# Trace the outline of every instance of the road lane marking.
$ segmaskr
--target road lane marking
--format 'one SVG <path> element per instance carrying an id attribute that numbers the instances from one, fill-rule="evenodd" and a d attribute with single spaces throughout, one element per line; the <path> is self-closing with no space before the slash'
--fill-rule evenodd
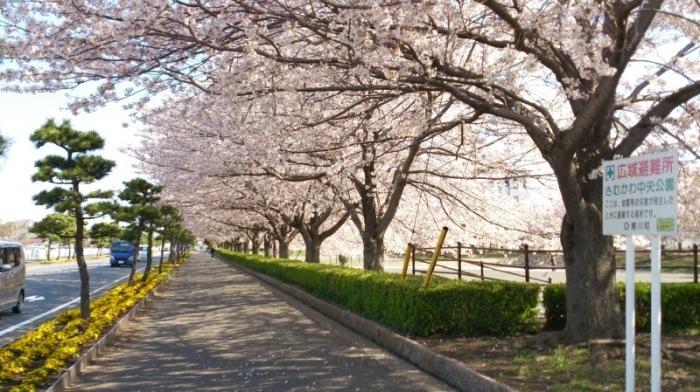
<path id="1" fill-rule="evenodd" d="M 25 298 L 26 303 L 27 302 L 30 302 L 41 301 L 45 300 L 45 297 L 36 295 L 35 295 Z"/>
<path id="2" fill-rule="evenodd" d="M 0 331 L 0 336 L 3 336 L 11 332 L 46 316 L 56 312 L 76 303 L 80 301 L 80 296 L 72 300 L 42 313 L 32 318 L 19 323 Z M 122 280 L 126 279 L 129 275 L 125 275 L 90 292 L 91 296 L 96 293 L 104 289 L 113 285 Z M 137 271 L 140 272 L 143 268 Z"/>
<path id="3" fill-rule="evenodd" d="M 72 271 L 78 271 L 76 266 L 71 266 L 67 268 L 58 268 L 54 269 L 46 268 L 27 270 L 26 275 L 27 277 L 34 276 L 41 276 L 50 274 L 67 272 Z M 101 265 L 88 265 L 88 271 L 100 267 L 104 267 Z M 75 269 L 71 267 L 76 267 Z"/>

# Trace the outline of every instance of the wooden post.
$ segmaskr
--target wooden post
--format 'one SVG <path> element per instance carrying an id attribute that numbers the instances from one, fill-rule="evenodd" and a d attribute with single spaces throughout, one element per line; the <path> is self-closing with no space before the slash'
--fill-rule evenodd
<path id="1" fill-rule="evenodd" d="M 523 245 L 524 258 L 525 278 L 526 282 L 530 282 L 530 276 L 529 255 L 529 246 L 526 244 Z"/>
<path id="2" fill-rule="evenodd" d="M 414 245 L 411 250 L 412 269 L 412 275 L 416 276 L 415 275 L 416 273 L 415 262 L 415 251 L 416 247 Z"/>
<path id="3" fill-rule="evenodd" d="M 462 248 L 461 242 L 457 242 L 457 259 L 458 263 L 457 267 L 458 271 L 458 279 L 461 280 L 462 278 L 462 261 L 461 246 Z"/>
<path id="4" fill-rule="evenodd" d="M 698 245 L 694 243 L 693 248 L 694 268 L 694 283 L 698 283 Z"/>
<path id="5" fill-rule="evenodd" d="M 411 257 L 413 245 L 409 243 L 408 242 L 405 254 L 403 266 L 401 276 L 402 279 L 405 279 L 407 273 L 408 267 L 409 262 Z"/>
<path id="6" fill-rule="evenodd" d="M 422 287 L 427 287 L 431 281 L 433 273 L 445 239 L 448 229 L 447 227 L 443 227 L 439 236 L 430 265 L 422 285 Z"/>
<path id="7" fill-rule="evenodd" d="M 483 261 L 481 261 L 480 264 L 480 273 L 481 281 L 484 281 L 484 268 Z"/>

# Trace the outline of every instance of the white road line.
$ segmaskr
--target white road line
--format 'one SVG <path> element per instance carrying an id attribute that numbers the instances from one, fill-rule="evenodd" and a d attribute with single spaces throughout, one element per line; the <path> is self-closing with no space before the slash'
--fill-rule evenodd
<path id="1" fill-rule="evenodd" d="M 47 311 L 36 316 L 32 318 L 19 323 L 0 331 L 0 336 L 4 336 L 6 334 L 24 326 L 42 318 L 65 308 L 80 301 L 80 296 L 72 300 Z M 119 278 L 90 292 L 91 296 L 96 293 L 122 280 L 126 279 L 128 275 Z M 143 269 L 138 270 L 139 272 L 143 270 Z"/>
<path id="2" fill-rule="evenodd" d="M 44 269 L 40 268 L 38 269 L 27 270 L 26 276 L 39 276 L 51 274 L 55 273 L 59 273 L 71 271 L 78 271 L 76 266 L 67 266 L 67 268 L 65 267 L 53 269 L 48 268 Z M 102 265 L 88 265 L 88 270 L 96 268 L 103 267 Z"/>

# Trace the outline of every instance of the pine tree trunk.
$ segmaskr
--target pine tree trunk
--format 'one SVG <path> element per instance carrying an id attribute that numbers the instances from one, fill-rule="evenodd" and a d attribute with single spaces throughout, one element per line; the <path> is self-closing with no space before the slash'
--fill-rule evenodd
<path id="1" fill-rule="evenodd" d="M 47 257 L 47 261 L 51 261 L 51 254 L 50 256 L 52 241 L 50 240 L 48 240 L 48 244 Z"/>
<path id="2" fill-rule="evenodd" d="M 143 283 L 147 281 L 150 274 L 151 269 L 152 265 L 152 256 L 153 234 L 153 230 L 148 230 L 148 234 L 147 255 L 146 266 L 142 279 Z"/>
<path id="3" fill-rule="evenodd" d="M 134 248 L 132 255 L 132 259 L 130 273 L 128 281 L 129 286 L 133 285 L 136 271 L 136 266 L 138 262 L 139 258 L 139 252 L 140 240 L 142 233 L 142 229 L 139 228 L 135 233 Z"/>
<path id="4" fill-rule="evenodd" d="M 81 301 L 80 310 L 82 319 L 87 321 L 90 317 L 90 300 L 89 279 L 89 275 L 86 263 L 84 259 L 82 241 L 80 237 L 84 235 L 81 233 L 76 233 L 76 241 L 81 241 L 76 243 L 76 259 L 78 266 L 81 283 L 81 288 L 80 293 Z M 82 232 L 81 228 L 76 231 Z"/>
<path id="5" fill-rule="evenodd" d="M 174 257 L 175 249 L 174 244 L 174 240 L 171 238 L 169 242 L 170 249 L 168 259 L 169 262 L 172 262 Z"/>
<path id="6" fill-rule="evenodd" d="M 76 260 L 78 267 L 81 284 L 80 293 L 80 310 L 81 318 L 86 321 L 90 319 L 90 300 L 89 275 L 86 263 L 84 257 L 83 243 L 84 235 L 84 218 L 79 202 L 75 212 L 76 227 L 75 240 L 75 250 Z M 75 192 L 79 195 L 79 190 L 77 189 L 77 185 L 74 185 Z"/>
<path id="7" fill-rule="evenodd" d="M 158 270 L 159 274 L 162 273 L 162 267 L 163 263 L 164 253 L 165 240 L 163 239 L 162 239 L 160 252 L 160 256 Z"/>

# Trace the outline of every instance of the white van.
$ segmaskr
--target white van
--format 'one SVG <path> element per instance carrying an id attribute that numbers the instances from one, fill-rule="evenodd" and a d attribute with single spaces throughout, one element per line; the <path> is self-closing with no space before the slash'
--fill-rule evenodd
<path id="1" fill-rule="evenodd" d="M 0 241 L 0 312 L 9 309 L 16 313 L 22 313 L 25 294 L 25 266 L 23 249 L 19 243 Z"/>
<path id="2" fill-rule="evenodd" d="M 145 261 L 147 261 L 147 251 L 148 247 L 145 245 L 140 245 L 139 248 L 139 253 L 138 262 Z"/>

